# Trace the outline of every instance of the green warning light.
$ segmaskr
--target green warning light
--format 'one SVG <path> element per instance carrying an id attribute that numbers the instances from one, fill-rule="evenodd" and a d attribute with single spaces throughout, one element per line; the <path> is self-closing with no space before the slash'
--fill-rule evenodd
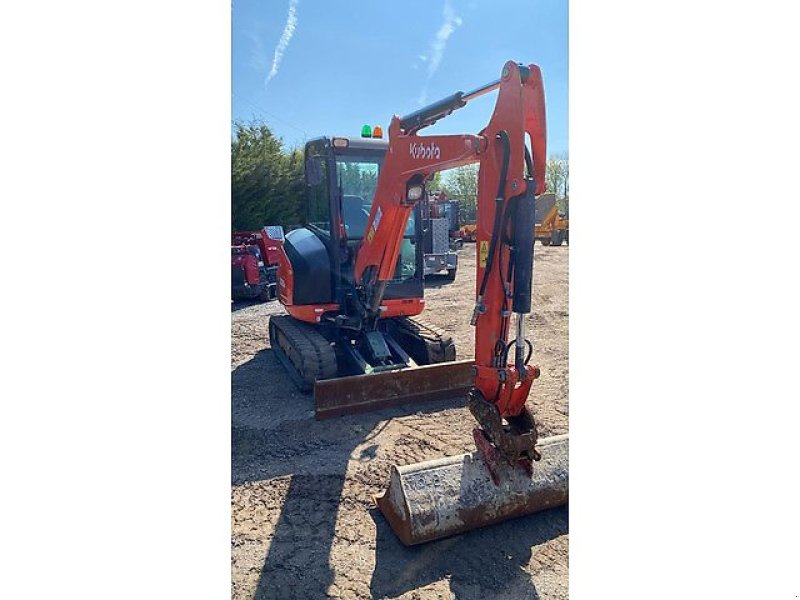
<path id="1" fill-rule="evenodd" d="M 372 130 L 370 126 L 365 124 L 362 128 L 361 133 L 361 137 L 366 138 L 371 138 L 372 136 Z"/>

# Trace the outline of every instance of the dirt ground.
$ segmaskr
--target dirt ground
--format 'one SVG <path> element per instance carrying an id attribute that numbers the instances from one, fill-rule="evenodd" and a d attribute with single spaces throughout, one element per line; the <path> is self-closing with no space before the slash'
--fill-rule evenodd
<path id="1" fill-rule="evenodd" d="M 404 464 L 472 451 L 471 431 L 474 421 L 460 399 L 315 422 L 311 397 L 297 392 L 268 345 L 267 316 L 284 312 L 279 302 L 263 304 L 235 304 L 232 309 L 232 597 L 237 599 L 398 598 L 409 600 L 568 598 L 568 510 L 562 507 L 414 548 L 403 547 L 373 504 L 371 497 L 383 491 L 391 464 Z M 537 243 L 532 323 L 536 362 L 542 371 L 529 398 L 542 436 L 568 433 L 568 247 L 542 247 Z M 468 324 L 474 301 L 475 246 L 467 245 L 460 253 L 457 281 L 432 278 L 426 284 L 427 308 L 421 317 L 440 326 L 455 337 L 459 358 L 472 358 L 474 329 Z"/>

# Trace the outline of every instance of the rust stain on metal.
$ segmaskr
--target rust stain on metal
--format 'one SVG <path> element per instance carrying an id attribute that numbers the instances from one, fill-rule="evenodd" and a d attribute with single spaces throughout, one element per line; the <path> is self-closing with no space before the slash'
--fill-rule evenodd
<path id="1" fill-rule="evenodd" d="M 522 469 L 509 467 L 501 471 L 499 484 L 494 483 L 489 471 L 478 453 L 468 454 L 400 467 L 392 466 L 389 487 L 383 495 L 375 498 L 376 503 L 401 541 L 407 545 L 423 543 L 565 504 L 568 500 L 568 436 L 557 436 L 540 440 L 541 461 L 534 464 L 532 476 L 528 476 Z"/>
<path id="2" fill-rule="evenodd" d="M 458 397 L 463 398 L 473 384 L 472 360 L 463 360 L 367 375 L 363 375 L 318 381 L 314 387 L 315 417 L 319 420 L 349 414 L 356 414 L 403 404 L 417 403 Z"/>

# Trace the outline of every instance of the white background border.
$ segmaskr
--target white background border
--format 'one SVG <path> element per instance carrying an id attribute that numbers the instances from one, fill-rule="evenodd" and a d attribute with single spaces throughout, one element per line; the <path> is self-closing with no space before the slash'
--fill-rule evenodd
<path id="1" fill-rule="evenodd" d="M 2 322 L 2 495 L 3 597 L 221 598 L 230 595 L 230 397 L 228 268 L 230 113 L 230 7 L 223 3 L 40 2 L 7 4 L 0 15 L 3 90 L 0 103 L 3 293 Z M 570 156 L 571 160 L 570 399 L 571 460 L 570 589 L 572 598 L 798 598 L 798 517 L 797 264 L 797 16 L 789 3 L 572 1 L 570 9 Z"/>

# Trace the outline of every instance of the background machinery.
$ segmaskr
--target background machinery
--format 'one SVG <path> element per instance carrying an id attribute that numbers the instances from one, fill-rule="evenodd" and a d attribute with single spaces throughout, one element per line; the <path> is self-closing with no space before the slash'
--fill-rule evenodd
<path id="1" fill-rule="evenodd" d="M 546 193 L 536 198 L 536 210 L 535 239 L 540 241 L 544 245 L 548 246 L 550 245 L 559 246 L 564 242 L 569 242 L 569 223 L 568 219 L 560 214 L 557 200 L 555 194 L 551 193 Z"/>
<path id="2" fill-rule="evenodd" d="M 427 193 L 419 205 L 421 215 L 424 276 L 445 272 L 448 280 L 455 280 L 458 263 L 458 256 L 456 251 L 453 236 L 458 230 L 458 206 L 457 202 L 447 200 L 443 192 Z M 458 242 L 462 242 L 458 236 Z"/>
<path id="3" fill-rule="evenodd" d="M 282 239 L 284 230 L 279 226 L 269 226 L 259 231 L 237 232 L 232 232 L 231 253 L 231 265 L 232 299 L 256 299 L 267 301 L 274 299 L 277 293 L 277 276 L 278 248 L 274 241 Z M 269 242 L 270 234 L 274 240 Z"/>
<path id="4" fill-rule="evenodd" d="M 280 245 L 278 296 L 290 315 L 270 319 L 270 341 L 279 358 L 301 384 L 315 389 L 316 413 L 338 414 L 380 406 L 397 398 L 429 399 L 466 392 L 466 404 L 478 425 L 473 432 L 477 453 L 393 468 L 388 490 L 375 501 L 401 540 L 411 545 L 567 502 L 567 438 L 537 440 L 536 422 L 525 401 L 540 369 L 532 363 L 533 346 L 526 336 L 526 317 L 531 312 L 536 197 L 545 191 L 546 128 L 543 84 L 539 67 L 506 62 L 499 79 L 467 93 L 459 92 L 403 117 L 393 116 L 386 141 L 326 137 L 306 145 L 306 181 L 309 193 L 307 227 L 290 232 Z M 475 361 L 456 361 L 451 339 L 410 318 L 423 310 L 419 246 L 412 243 L 427 180 L 436 172 L 478 162 L 476 302 L 470 323 L 475 327 Z M 419 136 L 418 132 L 466 105 L 471 100 L 497 89 L 497 102 L 488 124 L 477 134 Z"/>
<path id="5" fill-rule="evenodd" d="M 427 194 L 428 200 L 435 205 L 436 213 L 439 217 L 446 218 L 451 246 L 456 249 L 463 247 L 463 240 L 460 226 L 462 222 L 463 212 L 460 200 L 452 199 L 443 191 L 432 191 Z"/>
<path id="6" fill-rule="evenodd" d="M 475 207 L 470 204 L 465 204 L 460 208 L 459 235 L 463 242 L 476 242 L 477 220 L 477 212 Z"/>

